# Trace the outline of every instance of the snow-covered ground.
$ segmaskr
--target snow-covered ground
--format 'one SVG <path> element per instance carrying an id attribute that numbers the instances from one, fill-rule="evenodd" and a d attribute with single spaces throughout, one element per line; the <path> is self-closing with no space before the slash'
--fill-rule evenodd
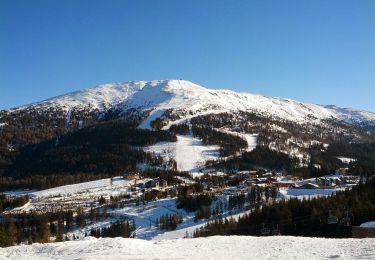
<path id="1" fill-rule="evenodd" d="M 97 222 L 89 225 L 81 229 L 78 229 L 68 233 L 70 239 L 73 235 L 78 239 L 82 239 L 86 234 L 90 234 L 91 229 L 96 228 L 108 227 L 111 222 L 114 222 L 119 219 L 127 218 L 134 221 L 137 230 L 134 237 L 149 240 L 167 231 L 158 229 L 155 225 L 156 220 L 162 216 L 167 214 L 169 215 L 178 214 L 182 215 L 184 222 L 177 228 L 183 228 L 193 226 L 200 223 L 194 223 L 194 213 L 189 214 L 183 210 L 176 209 L 176 199 L 170 198 L 150 202 L 144 205 L 142 203 L 137 206 L 133 203 L 125 206 L 125 207 L 108 211 L 110 217 L 104 221 Z"/>
<path id="2" fill-rule="evenodd" d="M 353 158 L 341 157 L 336 157 L 342 162 L 348 164 L 352 162 L 354 162 L 357 160 Z"/>
<path id="3" fill-rule="evenodd" d="M 191 136 L 177 136 L 176 153 L 177 169 L 181 171 L 187 171 L 191 172 L 198 171 L 200 166 L 201 166 L 206 162 L 204 161 L 210 160 L 217 159 L 219 155 L 219 146 L 212 145 L 208 146 L 204 145 L 200 139 L 195 138 Z"/>
<path id="4" fill-rule="evenodd" d="M 241 134 L 243 138 L 247 141 L 248 145 L 247 151 L 251 151 L 255 149 L 257 145 L 257 140 L 258 134 Z"/>
<path id="5" fill-rule="evenodd" d="M 329 196 L 334 194 L 339 190 L 337 189 L 302 189 L 290 188 L 288 189 L 282 189 L 278 192 L 286 199 L 294 197 L 301 198 L 310 198 L 324 196 Z"/>
<path id="6" fill-rule="evenodd" d="M 55 259 L 77 259 L 147 259 L 263 259 L 375 259 L 375 239 L 333 239 L 281 236 L 264 237 L 226 236 L 215 236 L 206 238 L 182 239 L 154 241 L 148 241 L 136 239 L 114 238 L 103 238 L 99 239 L 88 237 L 82 241 L 74 241 L 46 244 L 35 244 L 28 246 L 24 245 L 0 249 L 0 259 L 11 259 L 15 260 L 24 259 L 32 260 Z"/>
<path id="7" fill-rule="evenodd" d="M 17 192 L 4 192 L 4 194 L 9 194 L 13 196 L 27 194 L 31 197 L 31 201 L 22 207 L 16 208 L 9 210 L 10 213 L 29 212 L 35 210 L 44 212 L 57 205 L 66 210 L 71 209 L 76 209 L 79 207 L 89 207 L 95 205 L 99 197 L 102 196 L 107 199 L 111 196 L 118 196 L 131 193 L 130 187 L 132 182 L 121 177 L 114 177 L 113 179 L 109 178 L 93 181 L 70 185 L 66 185 L 44 190 L 37 191 Z M 138 180 L 138 183 L 143 183 L 150 179 Z"/>
<path id="8" fill-rule="evenodd" d="M 247 152 L 251 151 L 255 149 L 257 145 L 257 140 L 258 134 L 252 134 L 242 133 L 231 131 L 228 129 L 217 129 L 215 130 L 221 131 L 225 133 L 237 136 L 243 139 L 247 142 L 248 146 L 246 150 Z"/>
<path id="9" fill-rule="evenodd" d="M 194 137 L 191 135 L 177 135 L 177 142 L 160 142 L 143 149 L 146 151 L 162 157 L 166 160 L 173 159 L 177 162 L 177 170 L 191 172 L 193 176 L 199 176 L 199 172 L 206 161 L 218 159 L 220 154 L 220 147 L 216 145 L 204 145 L 200 139 Z M 215 129 L 229 134 L 236 135 L 247 141 L 248 145 L 246 151 L 252 151 L 257 145 L 257 134 L 253 134 L 239 133 L 228 130 Z"/>
<path id="10" fill-rule="evenodd" d="M 96 191 L 96 195 L 99 196 L 102 194 L 111 194 L 110 189 L 111 190 L 118 190 L 122 187 L 130 187 L 130 181 L 126 180 L 121 177 L 116 177 L 111 179 L 109 178 L 93 181 L 80 183 L 78 184 L 66 185 L 44 190 L 35 192 L 29 193 L 30 196 L 38 198 L 45 197 L 62 196 L 66 196 L 79 193 L 81 194 L 86 192 L 95 193 Z"/>
<path id="11" fill-rule="evenodd" d="M 158 234 L 152 238 L 152 240 L 156 240 L 175 239 L 181 238 L 192 237 L 192 236 L 196 230 L 200 228 L 205 226 L 209 221 L 207 220 L 200 220 L 196 222 L 191 221 L 194 219 L 190 218 L 190 221 L 185 222 L 178 226 L 179 227 L 175 230 L 166 232 Z M 243 217 L 245 214 L 249 214 L 252 210 L 248 210 L 235 214 L 230 214 L 228 210 L 223 213 L 223 217 L 230 218 L 231 218 L 238 221 L 239 217 Z M 233 210 L 233 212 L 237 212 L 240 210 Z M 214 206 L 211 207 L 214 208 Z"/>
<path id="12" fill-rule="evenodd" d="M 201 140 L 190 135 L 185 136 L 177 135 L 177 142 L 161 142 L 151 146 L 145 148 L 145 152 L 146 151 L 153 153 L 166 159 L 167 160 L 171 158 L 177 162 L 177 169 L 180 171 L 196 172 L 202 167 L 207 160 L 213 160 L 219 158 L 219 146 L 213 145 L 204 145 Z"/>

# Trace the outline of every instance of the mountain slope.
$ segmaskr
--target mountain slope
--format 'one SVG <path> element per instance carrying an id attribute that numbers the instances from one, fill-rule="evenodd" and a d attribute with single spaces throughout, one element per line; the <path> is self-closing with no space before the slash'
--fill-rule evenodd
<path id="1" fill-rule="evenodd" d="M 157 81 L 136 81 L 123 83 L 107 84 L 88 89 L 67 94 L 36 103 L 11 110 L 13 112 L 32 107 L 38 109 L 46 109 L 52 107 L 56 107 L 68 112 L 71 108 L 80 109 L 96 109 L 103 113 L 110 109 L 118 109 L 125 112 L 131 109 L 150 112 L 150 118 L 140 126 L 145 128 L 149 127 L 149 123 L 153 120 L 163 115 L 164 112 L 170 109 L 181 112 L 186 115 L 191 114 L 197 115 L 202 114 L 241 111 L 250 111 L 259 115 L 297 122 L 318 122 L 325 119 L 341 120 L 351 123 L 375 122 L 375 113 L 353 109 L 341 108 L 334 106 L 324 106 L 312 104 L 305 104 L 289 99 L 275 98 L 246 93 L 238 93 L 228 90 L 213 90 L 205 88 L 188 81 L 182 80 L 161 80 Z"/>
<path id="2" fill-rule="evenodd" d="M 330 145 L 336 143 L 364 143 L 375 142 L 375 113 L 352 109 L 306 104 L 291 100 L 225 90 L 211 90 L 185 80 L 160 80 L 158 81 L 136 81 L 124 83 L 108 84 L 67 94 L 36 103 L 0 112 L 0 175 L 7 173 L 12 176 L 16 173 L 13 166 L 30 164 L 18 164 L 17 161 L 27 161 L 39 150 L 41 156 L 48 151 L 42 144 L 46 141 L 50 144 L 56 144 L 51 148 L 55 153 L 55 160 L 59 161 L 58 151 L 70 158 L 73 153 L 64 151 L 65 147 L 60 141 L 80 129 L 90 131 L 90 126 L 97 130 L 96 135 L 104 140 L 109 136 L 97 126 L 107 124 L 119 130 L 116 122 L 120 121 L 134 128 L 161 130 L 169 130 L 168 135 L 190 136 L 202 140 L 204 146 L 213 145 L 219 149 L 221 156 L 235 155 L 246 150 L 243 137 L 257 136 L 252 146 L 260 146 L 298 158 L 301 167 L 312 163 L 318 165 L 322 164 L 322 158 L 318 157 L 311 149 L 320 153 Z M 75 143 L 74 148 L 80 158 L 93 158 L 92 148 L 82 155 L 79 150 L 96 142 L 86 143 L 82 142 Z M 324 164 L 330 165 L 328 170 L 339 165 L 338 159 L 333 157 L 333 161 L 326 160 Z M 122 142 L 116 141 L 96 148 L 97 149 Z M 123 136 L 131 141 L 135 135 Z M 185 155 L 180 153 L 175 157 L 184 159 Z M 84 166 L 88 162 L 82 159 L 79 163 Z M 46 169 L 51 169 L 56 166 L 46 164 Z M 75 173 L 79 169 L 76 167 L 68 173 Z M 156 136 L 157 130 L 148 134 Z M 37 145 L 39 149 L 27 145 Z M 43 157 L 33 161 L 43 161 Z M 197 167 L 190 164 L 189 169 Z M 208 153 L 204 148 L 201 153 Z M 122 153 L 117 149 L 115 154 Z M 64 166 L 72 166 L 63 162 Z M 24 172 L 23 168 L 16 172 Z M 130 165 L 121 165 L 126 168 Z M 177 159 L 177 165 L 181 165 Z M 186 167 L 176 167 L 181 169 Z"/>

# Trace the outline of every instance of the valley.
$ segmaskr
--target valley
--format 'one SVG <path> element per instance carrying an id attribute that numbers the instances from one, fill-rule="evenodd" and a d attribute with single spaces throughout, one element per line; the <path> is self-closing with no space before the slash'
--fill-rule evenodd
<path id="1" fill-rule="evenodd" d="M 220 90 L 209 90 L 187 81 L 173 80 L 169 81 L 136 82 L 107 84 L 6 111 L 0 113 L 2 145 L 0 171 L 2 210 L 1 217 L 4 235 L 12 234 L 12 240 L 3 239 L 3 245 L 28 244 L 39 242 L 87 241 L 88 237 L 121 237 L 149 240 L 198 237 L 216 235 L 251 235 L 255 236 L 294 235 L 342 238 L 351 236 L 351 226 L 359 225 L 371 216 L 362 213 L 373 205 L 358 205 L 359 199 L 350 203 L 350 208 L 342 209 L 353 196 L 366 198 L 359 187 L 370 190 L 375 168 L 374 162 L 375 116 L 368 112 L 299 103 L 295 101 Z M 289 210 L 290 204 L 300 207 L 310 200 L 311 205 L 303 211 Z M 332 215 L 338 220 L 332 225 L 326 220 Z M 243 229 L 241 225 L 250 219 L 252 224 Z M 331 202 L 339 197 L 341 202 Z M 314 203 L 323 205 L 317 209 Z"/>

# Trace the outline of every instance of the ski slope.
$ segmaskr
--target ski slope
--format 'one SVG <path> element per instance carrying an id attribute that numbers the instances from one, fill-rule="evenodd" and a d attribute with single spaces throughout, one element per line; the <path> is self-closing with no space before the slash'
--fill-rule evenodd
<path id="1" fill-rule="evenodd" d="M 176 151 L 176 155 L 177 169 L 181 171 L 195 172 L 200 170 L 199 169 L 201 165 L 202 167 L 207 160 L 217 159 L 219 155 L 219 146 L 211 145 L 207 145 L 209 146 L 204 145 L 200 139 L 189 136 L 177 136 Z"/>
<path id="2" fill-rule="evenodd" d="M 220 147 L 216 145 L 204 145 L 201 140 L 190 135 L 185 136 L 181 135 L 177 135 L 177 142 L 160 142 L 148 147 L 144 149 L 146 151 L 162 157 L 166 160 L 173 159 L 177 162 L 177 168 L 179 171 L 196 172 L 200 170 L 207 160 L 213 160 L 218 158 L 220 153 Z"/>
<path id="3" fill-rule="evenodd" d="M 33 260 L 56 259 L 68 260 L 75 259 L 103 259 L 107 260 L 114 259 L 227 259 L 321 259 L 375 259 L 375 239 L 333 239 L 281 236 L 266 237 L 224 236 L 216 236 L 205 238 L 183 239 L 153 241 L 148 241 L 135 239 L 115 238 L 97 238 L 88 237 L 84 240 L 45 244 L 24 245 L 0 249 L 0 259 L 18 260 L 23 259 Z"/>

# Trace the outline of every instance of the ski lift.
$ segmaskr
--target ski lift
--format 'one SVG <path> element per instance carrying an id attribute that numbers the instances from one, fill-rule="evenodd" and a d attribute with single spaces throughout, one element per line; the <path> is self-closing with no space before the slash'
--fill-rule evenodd
<path id="1" fill-rule="evenodd" d="M 263 227 L 260 231 L 261 235 L 264 236 L 270 235 L 271 231 L 270 228 L 266 228 L 263 223 Z"/>
<path id="2" fill-rule="evenodd" d="M 329 217 L 327 219 L 327 224 L 336 224 L 338 223 L 338 219 L 334 214 L 333 216 L 331 209 L 329 212 Z"/>

